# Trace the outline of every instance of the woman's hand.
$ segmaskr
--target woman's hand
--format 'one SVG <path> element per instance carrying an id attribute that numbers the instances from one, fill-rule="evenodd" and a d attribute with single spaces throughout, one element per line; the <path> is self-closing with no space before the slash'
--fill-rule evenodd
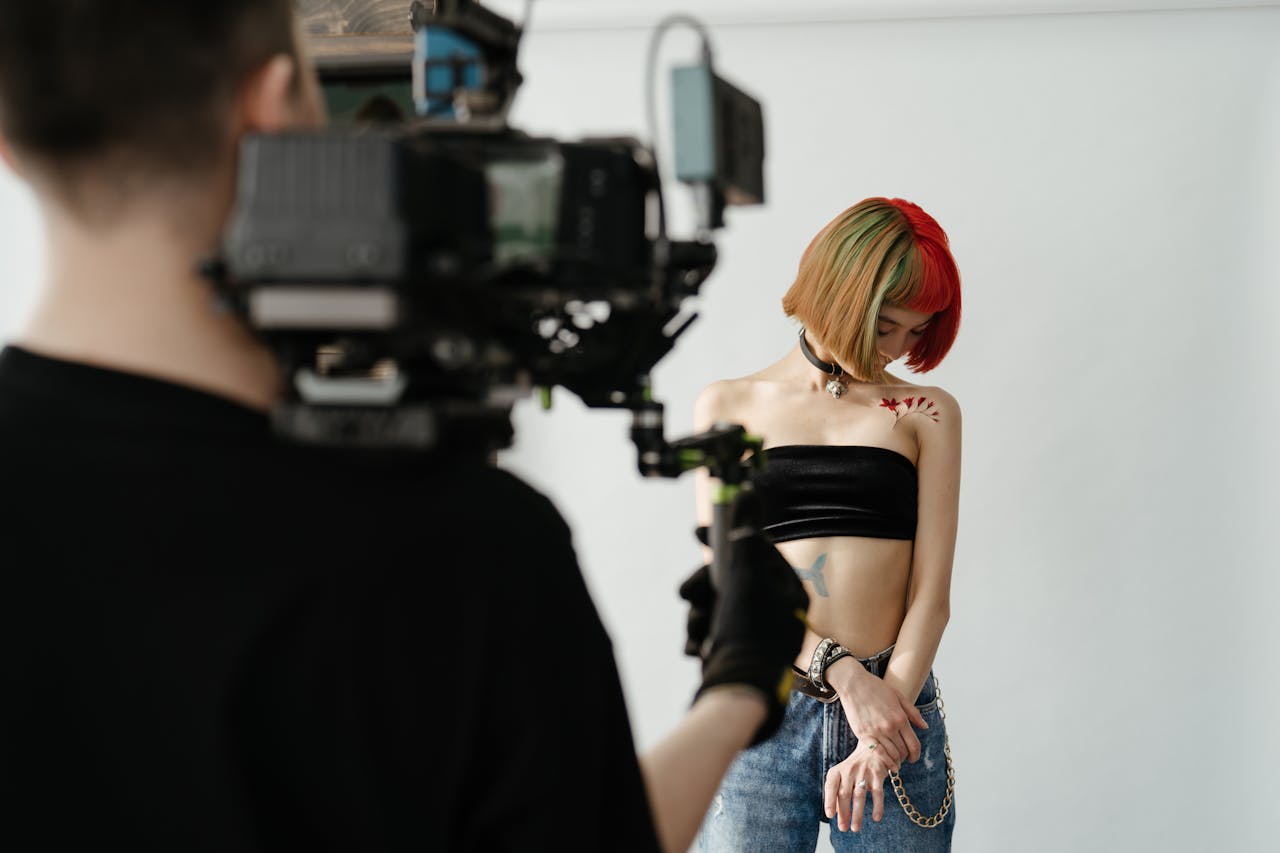
<path id="1" fill-rule="evenodd" d="M 912 727 L 927 728 L 927 724 L 912 702 L 905 699 L 884 681 L 870 674 L 849 657 L 835 662 L 826 675 L 827 683 L 836 690 L 851 728 L 859 740 L 859 749 L 864 744 L 872 751 L 881 750 L 890 762 L 917 761 L 920 755 L 919 740 Z"/>
<path id="2" fill-rule="evenodd" d="M 829 770 L 825 783 L 825 813 L 828 818 L 838 816 L 838 827 L 840 831 L 860 831 L 864 814 L 866 793 L 870 791 L 873 805 L 872 820 L 878 822 L 882 819 L 884 811 L 884 780 L 887 774 L 898 769 L 899 764 L 889 760 L 883 750 L 872 749 L 868 742 L 860 740 L 853 753 L 847 758 Z"/>

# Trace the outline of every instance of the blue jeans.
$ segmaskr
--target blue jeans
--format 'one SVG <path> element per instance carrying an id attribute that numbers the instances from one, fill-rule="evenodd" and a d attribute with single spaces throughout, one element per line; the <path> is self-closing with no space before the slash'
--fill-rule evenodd
<path id="1" fill-rule="evenodd" d="M 792 853 L 814 851 L 824 813 L 824 785 L 828 769 L 850 756 L 857 744 L 839 701 L 827 704 L 793 690 L 781 727 L 772 739 L 741 753 L 730 768 L 703 823 L 695 848 L 710 853 Z M 885 778 L 884 817 L 880 823 L 872 822 L 872 798 L 868 792 L 861 832 L 840 832 L 835 818 L 830 819 L 830 840 L 836 851 L 874 851 L 886 853 L 937 853 L 950 850 L 955 818 L 954 804 L 943 822 L 932 830 L 917 826 L 906 816 L 889 779 Z M 916 731 L 921 743 L 921 760 L 903 763 L 900 773 L 904 789 L 917 810 L 926 818 L 934 815 L 941 805 L 946 791 L 945 732 L 931 673 L 915 703 L 930 728 Z M 874 675 L 881 675 L 891 649 L 862 662 Z"/>

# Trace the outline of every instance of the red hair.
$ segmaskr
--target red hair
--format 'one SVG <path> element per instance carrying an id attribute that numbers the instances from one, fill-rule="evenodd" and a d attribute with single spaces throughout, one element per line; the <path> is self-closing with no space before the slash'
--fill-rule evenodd
<path id="1" fill-rule="evenodd" d="M 961 290 L 958 270 L 949 248 L 949 239 L 937 221 L 916 204 L 900 199 L 890 199 L 889 203 L 903 214 L 914 237 L 919 273 L 914 295 L 904 302 L 893 299 L 888 300 L 914 311 L 930 313 L 934 315 L 923 337 L 908 353 L 907 364 L 912 370 L 923 372 L 933 369 L 943 360 L 957 337 L 961 310 Z"/>
<path id="2" fill-rule="evenodd" d="M 908 354 L 907 365 L 914 371 L 927 371 L 937 366 L 950 349 L 958 332 L 961 305 L 959 276 L 945 232 L 932 217 L 915 204 L 901 199 L 869 198 L 840 213 L 817 234 L 802 257 L 797 277 L 782 301 L 785 312 L 801 321 L 826 346 L 849 372 L 862 379 L 876 381 L 884 379 L 876 345 L 876 328 L 880 307 L 886 303 L 933 315 L 926 332 Z"/>

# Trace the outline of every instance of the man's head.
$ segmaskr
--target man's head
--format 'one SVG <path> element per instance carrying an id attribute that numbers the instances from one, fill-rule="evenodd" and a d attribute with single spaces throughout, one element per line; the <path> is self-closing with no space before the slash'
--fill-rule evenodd
<path id="1" fill-rule="evenodd" d="M 161 3 L 127 0 L 0 0 L 0 135 L 20 169 L 39 190 L 87 217 L 99 216 L 156 186 L 183 184 L 228 164 L 237 138 L 246 131 L 273 130 L 315 119 L 319 107 L 312 76 L 300 63 L 291 0 L 207 0 Z"/>

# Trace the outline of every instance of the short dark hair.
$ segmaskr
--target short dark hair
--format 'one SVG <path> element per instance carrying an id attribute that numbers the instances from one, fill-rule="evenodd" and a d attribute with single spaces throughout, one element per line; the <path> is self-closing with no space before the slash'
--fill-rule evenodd
<path id="1" fill-rule="evenodd" d="M 297 56 L 290 0 L 0 0 L 0 131 L 18 155 L 42 172 L 72 174 L 109 156 L 148 170 L 178 173 L 210 163 L 225 132 L 228 105 L 244 77 L 279 52 Z"/>

